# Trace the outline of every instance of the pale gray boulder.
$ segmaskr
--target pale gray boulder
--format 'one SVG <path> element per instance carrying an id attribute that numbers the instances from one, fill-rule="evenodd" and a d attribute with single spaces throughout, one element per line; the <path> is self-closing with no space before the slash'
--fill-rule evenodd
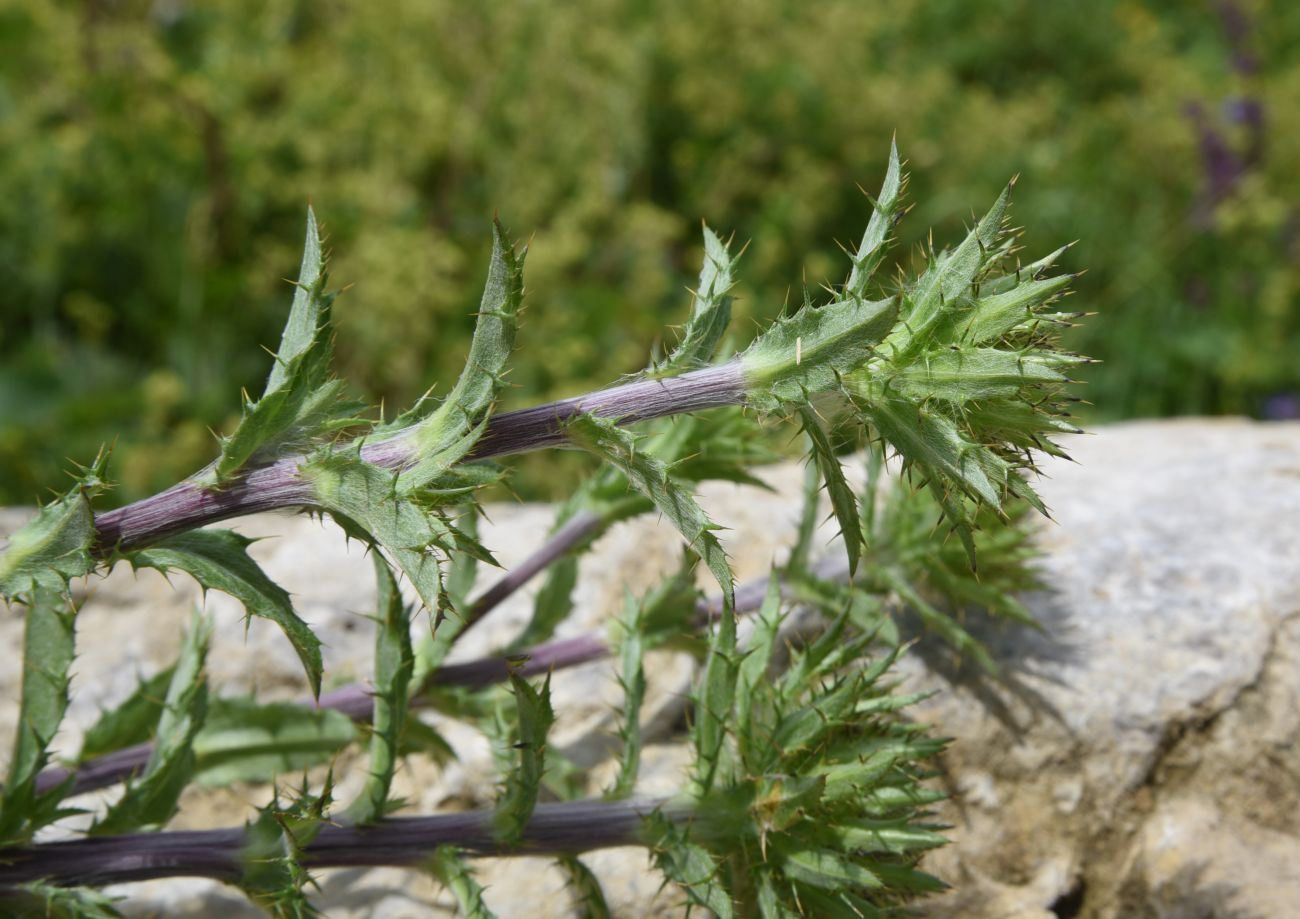
<path id="1" fill-rule="evenodd" d="M 1005 685 L 967 672 L 925 636 L 902 665 L 910 686 L 940 691 L 911 714 L 955 740 L 941 762 L 952 799 L 942 810 L 955 843 L 932 856 L 928 865 L 955 889 L 925 908 L 933 916 L 1279 916 L 1293 913 L 1300 897 L 1300 561 L 1300 426 L 1201 420 L 1114 425 L 1068 442 L 1077 463 L 1049 462 L 1039 486 L 1056 519 L 1038 527 L 1046 592 L 1028 599 L 1045 630 L 986 628 L 980 630 L 1006 669 Z M 98 710 L 128 694 L 136 675 L 167 664 L 198 593 L 186 579 L 123 571 L 86 583 L 74 706 L 59 747 L 71 753 Z M 286 587 L 326 643 L 327 684 L 363 678 L 369 668 L 373 590 L 368 560 L 333 527 L 304 517 L 259 517 L 241 524 L 246 533 L 272 536 L 252 551 Z M 627 588 L 640 592 L 677 565 L 679 544 L 668 525 L 649 517 L 616 527 L 583 563 L 576 616 L 561 635 L 603 627 Z M 789 464 L 768 471 L 775 493 L 730 486 L 709 487 L 704 496 L 742 579 L 762 576 L 794 537 L 801 469 Z M 296 698 L 305 686 L 291 648 L 272 626 L 255 620 L 245 634 L 238 605 L 215 593 L 205 603 L 219 619 L 212 678 L 221 691 Z M 606 756 L 619 695 L 610 664 L 598 662 L 555 676 L 556 746 L 584 765 Z M 462 757 L 446 769 L 412 759 L 395 788 L 419 811 L 484 806 L 494 795 L 487 744 L 470 729 L 436 718 Z M 330 916 L 418 916 L 431 898 L 446 906 L 434 883 L 411 871 L 326 872 L 318 902 Z M 684 655 L 662 654 L 652 662 L 643 791 L 678 788 L 689 758 L 670 738 L 696 665 Z M 503 916 L 569 915 L 572 903 L 562 877 L 543 859 L 480 862 L 488 903 Z M 653 872 L 642 849 L 618 849 L 583 856 L 604 881 L 617 916 L 678 915 L 682 900 Z M 178 880 L 120 887 L 131 915 L 255 915 L 215 884 Z M 545 537 L 549 508 L 492 506 L 482 536 L 508 569 Z M 188 793 L 178 826 L 236 824 L 268 796 L 265 787 Z M 457 649 L 457 657 L 476 657 L 514 636 L 530 610 L 531 590 L 512 598 Z M 0 731 L 13 729 L 19 661 L 0 661 Z M 338 764 L 343 799 L 360 779 L 361 761 Z M 0 639 L 17 648 L 22 624 L 11 613 L 0 620 Z M 603 763 L 590 774 L 593 793 L 610 780 Z"/>

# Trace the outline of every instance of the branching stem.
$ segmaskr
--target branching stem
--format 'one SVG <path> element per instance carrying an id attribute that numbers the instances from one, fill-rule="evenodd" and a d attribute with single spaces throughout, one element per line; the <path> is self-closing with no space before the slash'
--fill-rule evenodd
<path id="1" fill-rule="evenodd" d="M 602 631 L 593 631 L 576 636 L 550 641 L 508 656 L 491 655 L 459 663 L 446 664 L 431 674 L 424 690 L 454 686 L 478 688 L 505 681 L 512 670 L 521 676 L 530 677 L 577 666 L 607 657 L 613 652 Z M 70 795 L 80 794 L 114 785 L 139 772 L 149 760 L 153 747 L 152 743 L 143 743 L 105 754 L 74 767 L 47 767 L 37 778 L 37 792 L 48 791 L 71 779 Z M 318 702 L 306 698 L 301 704 L 340 711 L 357 722 L 369 719 L 373 710 L 371 690 L 365 683 L 355 683 L 322 694 Z M 766 578 L 740 585 L 736 592 L 736 611 L 740 614 L 751 613 L 761 606 L 766 588 Z M 696 626 L 702 628 L 722 610 L 721 596 L 716 596 L 698 601 L 696 608 Z M 847 565 L 840 559 L 822 565 L 816 573 L 827 581 L 847 577 Z M 427 697 L 418 693 L 411 698 L 411 706 L 418 707 L 429 702 Z"/>
<path id="2" fill-rule="evenodd" d="M 639 380 L 569 399 L 493 416 L 469 459 L 483 460 L 566 444 L 565 422 L 585 412 L 629 424 L 661 417 L 744 403 L 745 390 L 740 361 L 733 360 L 722 365 L 707 367 L 672 378 Z M 149 498 L 96 515 L 97 548 L 101 554 L 143 547 L 171 535 L 226 519 L 274 509 L 315 506 L 312 487 L 297 474 L 304 457 L 300 454 L 247 470 L 237 481 L 219 489 L 200 482 L 201 473 Z M 401 433 L 362 445 L 361 458 L 381 468 L 399 470 L 417 460 L 411 438 Z"/>

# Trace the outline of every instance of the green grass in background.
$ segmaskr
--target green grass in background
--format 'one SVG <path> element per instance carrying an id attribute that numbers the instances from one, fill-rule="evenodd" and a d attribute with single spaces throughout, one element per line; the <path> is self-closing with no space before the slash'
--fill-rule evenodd
<path id="1" fill-rule="evenodd" d="M 1300 383 L 1300 5 L 1271 2 L 957 0 L 691 3 L 612 0 L 467 4 L 443 0 L 191 3 L 17 0 L 0 9 L 0 503 L 26 503 L 65 482 L 60 470 L 116 440 L 117 500 L 135 498 L 183 476 L 216 454 L 212 434 L 235 421 L 240 387 L 259 388 L 291 295 L 306 202 L 313 202 L 334 252 L 342 371 L 365 394 L 403 404 L 435 382 L 447 388 L 463 362 L 486 261 L 493 213 L 530 242 L 526 347 L 514 367 L 515 404 L 572 394 L 642 366 L 656 331 L 684 317 L 698 260 L 700 219 L 748 239 L 738 313 L 768 318 L 799 297 L 798 282 L 841 281 L 845 262 L 834 241 L 855 239 L 868 208 L 855 186 L 878 185 L 893 131 L 910 161 L 917 212 L 900 229 L 910 246 L 933 224 L 937 243 L 950 241 L 1013 172 L 1021 175 L 1014 212 L 1032 254 L 1078 238 L 1065 267 L 1088 269 L 1070 306 L 1103 312 L 1072 343 L 1104 361 L 1089 377 L 1099 417 L 1187 413 L 1289 414 Z M 539 496 L 562 466 L 531 467 L 520 487 Z"/>

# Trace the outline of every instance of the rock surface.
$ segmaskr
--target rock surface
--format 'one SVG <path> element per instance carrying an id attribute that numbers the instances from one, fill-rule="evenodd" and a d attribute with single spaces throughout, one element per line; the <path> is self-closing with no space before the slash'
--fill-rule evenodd
<path id="1" fill-rule="evenodd" d="M 914 714 L 955 739 L 942 764 L 952 798 L 945 810 L 955 843 L 934 855 L 929 866 L 955 886 L 924 909 L 935 917 L 1277 916 L 1294 914 L 1300 891 L 1300 425 L 1265 425 L 1233 420 L 1119 424 L 1070 442 L 1077 464 L 1050 463 L 1040 489 L 1057 519 L 1039 530 L 1047 592 L 1028 599 L 1046 630 L 990 630 L 985 637 L 1009 673 L 1005 686 L 973 678 L 922 641 L 904 665 L 911 686 L 941 690 Z M 121 570 L 87 584 L 69 728 L 58 738 L 61 751 L 76 752 L 80 732 L 132 689 L 138 672 L 151 673 L 169 662 L 197 593 L 186 580 Z M 332 527 L 301 517 L 259 517 L 243 523 L 244 532 L 270 536 L 253 550 L 325 641 L 327 681 L 365 678 L 371 650 L 369 562 Z M 626 588 L 639 592 L 677 564 L 677 541 L 664 523 L 648 518 L 618 526 L 583 563 L 576 615 L 561 635 L 599 628 Z M 770 471 L 776 494 L 728 486 L 708 488 L 704 497 L 743 579 L 760 576 L 793 538 L 801 470 L 788 465 Z M 292 652 L 276 630 L 256 621 L 245 634 L 238 605 L 215 593 L 205 603 L 219 619 L 211 675 L 219 690 L 296 698 L 305 688 Z M 556 745 L 584 765 L 604 756 L 619 697 L 609 664 L 598 662 L 555 676 Z M 444 770 L 415 759 L 405 764 L 397 789 L 418 812 L 480 806 L 494 796 L 487 745 L 471 731 L 440 722 L 462 758 Z M 317 901 L 329 916 L 426 916 L 430 900 L 449 908 L 446 896 L 415 872 L 326 872 Z M 669 738 L 696 665 L 684 656 L 665 654 L 649 666 L 651 744 L 642 773 L 645 792 L 677 788 L 687 757 Z M 481 862 L 488 904 L 504 917 L 570 915 L 573 907 L 562 877 L 542 859 Z M 642 849 L 619 849 L 583 856 L 603 882 L 616 916 L 679 915 L 682 901 L 650 868 Z M 206 882 L 168 881 L 118 888 L 130 915 L 255 915 L 238 894 Z M 508 569 L 542 539 L 551 517 L 548 508 L 493 507 L 482 537 Z M 178 827 L 237 824 L 268 795 L 263 787 L 188 794 Z M 513 635 L 529 614 L 527 590 L 496 611 L 455 653 L 476 657 Z M 13 730 L 20 662 L 12 654 L 0 663 L 0 732 Z M 0 613 L 0 641 L 19 646 L 21 621 Z M 362 770 L 339 763 L 344 799 Z M 607 779 L 598 765 L 590 780 L 594 791 Z M 0 516 L 0 533 L 18 519 Z"/>

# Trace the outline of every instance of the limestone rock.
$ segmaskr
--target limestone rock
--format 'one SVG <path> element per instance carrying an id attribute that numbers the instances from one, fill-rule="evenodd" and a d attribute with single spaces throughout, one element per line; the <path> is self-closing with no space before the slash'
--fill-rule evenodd
<path id="1" fill-rule="evenodd" d="M 954 674 L 937 653 L 916 655 L 906 663 L 921 684 L 942 689 L 918 715 L 955 740 L 943 764 L 959 792 L 947 809 L 955 844 L 938 853 L 930 865 L 958 889 L 927 909 L 933 916 L 1276 916 L 1293 914 L 1300 897 L 1297 741 L 1300 737 L 1300 632 L 1294 619 L 1300 603 L 1300 427 L 1231 421 L 1183 421 L 1118 425 L 1069 443 L 1077 464 L 1051 463 L 1040 489 L 1058 522 L 1042 527 L 1043 567 L 1050 590 L 1030 603 L 1045 632 L 1021 630 L 988 636 L 1009 675 L 1009 687 Z"/>
<path id="2" fill-rule="evenodd" d="M 1279 916 L 1293 914 L 1300 899 L 1300 440 L 1300 425 L 1266 425 L 1235 420 L 1117 424 L 1069 443 L 1077 464 L 1050 462 L 1040 488 L 1057 521 L 1039 529 L 1047 591 L 1028 599 L 1045 630 L 986 628 L 982 634 L 1006 669 L 1005 684 L 977 678 L 924 638 L 902 665 L 911 687 L 941 690 L 912 714 L 955 739 L 942 764 L 952 799 L 943 809 L 955 843 L 932 856 L 928 867 L 954 885 L 953 892 L 924 906 L 935 917 Z M 152 672 L 171 661 L 189 607 L 201 598 L 186 579 L 119 571 L 86 584 L 74 707 L 58 747 L 70 753 L 99 710 L 129 693 L 137 672 Z M 369 562 L 332 527 L 300 516 L 245 520 L 244 532 L 271 536 L 253 550 L 326 642 L 327 682 L 365 679 L 371 651 Z M 602 627 L 627 588 L 639 592 L 677 564 L 679 542 L 666 524 L 649 517 L 618 526 L 583 563 L 576 614 L 561 636 Z M 768 471 L 776 494 L 728 486 L 708 488 L 704 497 L 743 579 L 762 575 L 793 537 L 801 470 L 792 464 Z M 212 676 L 220 691 L 295 698 L 306 688 L 291 648 L 272 626 L 255 620 L 245 634 L 239 606 L 215 593 L 205 603 L 219 618 Z M 609 782 L 606 754 L 618 696 L 610 664 L 601 661 L 555 676 L 556 747 L 592 769 L 592 791 Z M 412 758 L 397 779 L 414 812 L 481 806 L 494 795 L 487 743 L 472 730 L 439 720 L 461 759 L 444 769 Z M 417 872 L 325 872 L 317 902 L 330 916 L 417 916 L 450 901 Z M 664 655 L 653 663 L 647 713 L 653 727 L 641 783 L 646 791 L 677 788 L 687 759 L 670 737 L 697 664 L 685 655 Z M 572 907 L 562 878 L 544 859 L 481 862 L 489 905 L 503 917 L 569 915 Z M 583 856 L 604 882 L 616 916 L 680 915 L 681 897 L 661 884 L 641 849 L 618 849 Z M 256 915 L 237 895 L 205 882 L 179 880 L 121 887 L 130 915 Z M 517 505 L 493 507 L 481 536 L 508 569 L 545 537 L 550 509 Z M 242 821 L 268 790 L 242 787 L 188 795 L 178 826 L 226 825 Z M 455 651 L 458 658 L 482 655 L 513 636 L 529 615 L 531 589 L 501 607 Z M 0 731 L 13 730 L 19 660 L 0 661 Z M 0 640 L 17 647 L 22 622 L 0 615 Z M 342 797 L 362 763 L 340 763 Z"/>

